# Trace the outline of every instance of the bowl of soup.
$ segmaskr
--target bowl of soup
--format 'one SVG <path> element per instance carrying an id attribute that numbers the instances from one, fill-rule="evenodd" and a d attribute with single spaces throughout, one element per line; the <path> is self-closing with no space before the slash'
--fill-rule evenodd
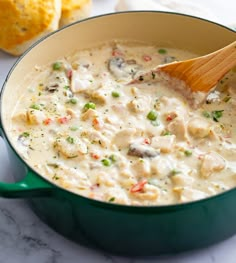
<path id="1" fill-rule="evenodd" d="M 233 235 L 236 231 L 236 214 L 232 208 L 236 192 L 236 136 L 235 132 L 236 98 L 236 74 L 234 68 L 224 76 L 199 108 L 194 110 L 183 96 L 153 75 L 151 79 L 140 84 L 131 83 L 133 79 L 158 65 L 192 58 L 212 52 L 234 41 L 236 37 L 235 32 L 225 27 L 199 18 L 162 12 L 125 12 L 91 18 L 71 25 L 41 40 L 20 57 L 9 73 L 3 87 L 1 97 L 1 131 L 8 147 L 16 182 L 12 184 L 0 183 L 0 195 L 4 197 L 27 198 L 31 206 L 38 216 L 58 232 L 82 244 L 119 254 L 137 256 L 156 255 L 164 253 L 172 253 L 207 246 Z"/>

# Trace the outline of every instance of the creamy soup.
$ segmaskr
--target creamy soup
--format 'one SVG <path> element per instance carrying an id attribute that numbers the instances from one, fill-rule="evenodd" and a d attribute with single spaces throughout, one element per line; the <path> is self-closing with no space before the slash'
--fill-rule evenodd
<path id="1" fill-rule="evenodd" d="M 30 85 L 22 88 L 22 95 L 17 102 L 12 114 L 10 133 L 13 143 L 23 157 L 35 170 L 54 183 L 68 190 L 93 199 L 129 205 L 154 205 L 180 203 L 204 198 L 234 187 L 236 183 L 236 137 L 235 133 L 236 97 L 235 73 L 231 72 L 219 83 L 217 90 L 210 94 L 204 104 L 195 111 L 191 108 L 185 98 L 161 82 L 150 82 L 128 85 L 131 80 L 142 72 L 160 64 L 191 58 L 197 55 L 184 51 L 135 43 L 115 42 L 105 44 L 92 49 L 78 51 L 42 67 L 35 67 Z"/>

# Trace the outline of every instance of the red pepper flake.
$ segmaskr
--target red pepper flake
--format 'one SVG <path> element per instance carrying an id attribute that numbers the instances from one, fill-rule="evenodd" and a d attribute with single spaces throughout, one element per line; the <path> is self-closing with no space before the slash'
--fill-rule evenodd
<path id="1" fill-rule="evenodd" d="M 92 158 L 97 160 L 101 157 L 99 155 L 95 153 L 92 153 L 90 154 Z"/>
<path id="2" fill-rule="evenodd" d="M 49 125 L 52 121 L 52 119 L 51 118 L 46 118 L 43 122 L 45 125 Z"/>
<path id="3" fill-rule="evenodd" d="M 144 141 L 145 144 L 150 144 L 151 143 L 149 138 L 145 138 Z"/>
<path id="4" fill-rule="evenodd" d="M 112 56 L 118 57 L 119 56 L 123 56 L 123 54 L 120 50 L 116 49 L 115 48 L 112 52 Z"/>
<path id="5" fill-rule="evenodd" d="M 60 124 L 64 124 L 68 123 L 69 119 L 66 117 L 60 117 L 59 119 L 58 117 L 58 121 Z"/>
<path id="6" fill-rule="evenodd" d="M 152 58 L 148 55 L 144 55 L 143 58 L 143 60 L 147 62 L 152 60 Z"/>
<path id="7" fill-rule="evenodd" d="M 131 193 L 134 193 L 142 191 L 144 187 L 147 182 L 147 179 L 142 179 L 142 180 L 138 182 L 138 183 L 133 186 L 132 187 L 130 190 Z"/>

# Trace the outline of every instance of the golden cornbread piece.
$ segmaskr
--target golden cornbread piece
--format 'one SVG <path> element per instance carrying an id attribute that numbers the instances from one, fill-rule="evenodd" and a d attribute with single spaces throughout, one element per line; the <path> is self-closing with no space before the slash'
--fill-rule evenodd
<path id="1" fill-rule="evenodd" d="M 81 19 L 83 19 L 89 16 L 91 11 L 92 1 L 93 0 L 62 0 L 62 10 L 60 22 L 60 27 L 71 23 Z"/>
<path id="2" fill-rule="evenodd" d="M 61 15 L 61 0 L 19 0 L 15 1 L 11 0 L 4 0 L 0 2 L 0 49 L 14 55 L 19 55 L 23 53 L 31 44 L 44 35 L 58 29 L 59 20 Z"/>

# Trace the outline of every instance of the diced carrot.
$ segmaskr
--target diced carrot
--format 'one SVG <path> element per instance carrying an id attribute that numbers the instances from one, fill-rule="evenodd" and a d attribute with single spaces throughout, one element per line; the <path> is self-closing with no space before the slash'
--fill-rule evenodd
<path id="1" fill-rule="evenodd" d="M 94 118 L 92 122 L 94 128 L 98 130 L 99 130 L 103 127 L 103 123 L 102 120 L 101 120 L 98 118 Z"/>
<path id="2" fill-rule="evenodd" d="M 52 121 L 52 119 L 50 118 L 48 118 L 43 121 L 43 122 L 45 125 L 49 125 Z"/>
<path id="3" fill-rule="evenodd" d="M 138 183 L 133 186 L 132 187 L 130 190 L 131 193 L 139 192 L 142 191 L 142 190 L 147 182 L 147 179 L 142 179 L 142 180 L 138 182 Z"/>
<path id="4" fill-rule="evenodd" d="M 58 117 L 58 121 L 60 124 L 64 124 L 68 123 L 69 119 L 66 117 L 60 117 L 59 119 Z"/>
<path id="5" fill-rule="evenodd" d="M 91 153 L 91 155 L 90 153 L 91 157 L 97 160 L 101 157 L 99 155 L 95 153 Z"/>

